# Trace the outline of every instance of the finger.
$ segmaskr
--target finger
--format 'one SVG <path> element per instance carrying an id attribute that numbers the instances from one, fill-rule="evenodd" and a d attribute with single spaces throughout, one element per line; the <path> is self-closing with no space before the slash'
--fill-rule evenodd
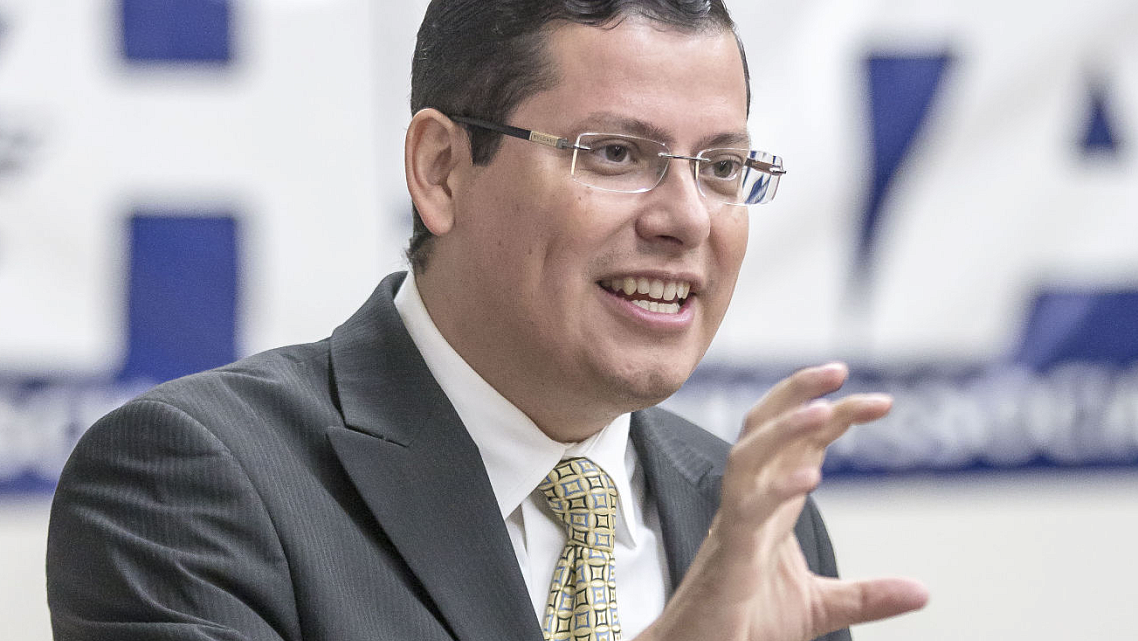
<path id="1" fill-rule="evenodd" d="M 825 447 L 844 434 L 851 426 L 867 423 L 881 418 L 888 414 L 892 407 L 893 401 L 892 397 L 886 394 L 874 393 L 866 394 L 852 394 L 833 403 L 832 414 L 826 426 L 817 431 L 818 444 Z"/>
<path id="2" fill-rule="evenodd" d="M 753 477 L 780 455 L 786 459 L 783 466 L 800 467 L 794 460 L 801 460 L 800 456 L 784 456 L 790 453 L 801 454 L 804 446 L 819 442 L 825 437 L 818 435 L 833 421 L 834 409 L 832 402 L 820 399 L 786 412 L 765 424 L 762 428 L 753 430 L 742 437 L 731 450 L 728 461 L 727 475 L 736 470 L 738 475 Z"/>
<path id="3" fill-rule="evenodd" d="M 834 419 L 843 422 L 853 425 L 865 423 L 881 418 L 891 409 L 893 401 L 891 395 L 880 393 L 863 393 L 846 396 L 833 403 L 834 409 Z"/>
<path id="4" fill-rule="evenodd" d="M 758 559 L 767 558 L 781 544 L 789 541 L 797 546 L 794 530 L 808 493 L 817 483 L 810 480 L 804 473 L 797 481 L 800 485 L 796 492 L 787 491 L 781 497 L 774 492 L 748 495 L 748 501 L 735 504 L 721 504 L 709 528 L 709 540 L 718 541 L 717 547 L 740 559 Z"/>
<path id="5" fill-rule="evenodd" d="M 793 473 L 807 473 L 806 468 L 821 466 L 826 447 L 847 431 L 850 426 L 875 420 L 887 414 L 892 405 L 892 398 L 884 394 L 853 394 L 833 403 L 823 399 L 819 399 L 786 413 L 762 427 L 747 434 L 733 447 L 728 462 L 728 477 L 755 477 L 778 456 L 784 458 L 774 472 L 783 476 Z"/>
<path id="6" fill-rule="evenodd" d="M 849 581 L 827 578 L 817 578 L 821 605 L 819 618 L 815 623 L 815 634 L 820 635 L 855 624 L 879 620 L 922 608 L 927 604 L 929 597 L 928 589 L 918 581 L 901 578 L 890 578 L 861 581 Z"/>
<path id="7" fill-rule="evenodd" d="M 882 394 L 854 394 L 835 402 L 819 399 L 786 413 L 763 427 L 748 434 L 731 450 L 724 482 L 724 504 L 730 506 L 723 512 L 729 518 L 749 527 L 772 518 L 771 529 L 782 531 L 781 519 L 772 519 L 776 513 L 793 513 L 797 518 L 797 510 L 787 505 L 798 504 L 807 493 L 815 489 L 821 480 L 821 470 L 826 448 L 852 425 L 878 419 L 888 412 L 893 401 L 890 396 Z"/>
<path id="8" fill-rule="evenodd" d="M 824 395 L 835 391 L 843 385 L 848 375 L 848 369 L 844 364 L 835 362 L 820 366 L 800 370 L 782 380 L 766 393 L 747 414 L 743 428 L 744 434 L 760 426 L 797 406 Z"/>
<path id="9" fill-rule="evenodd" d="M 797 512 L 806 494 L 816 488 L 821 479 L 821 466 L 825 446 L 816 444 L 822 439 L 816 433 L 826 427 L 832 418 L 833 410 L 829 401 L 819 400 L 782 416 L 765 428 L 749 435 L 731 449 L 723 482 L 723 498 L 719 515 L 733 526 L 751 531 L 787 505 L 797 503 L 797 507 L 783 510 Z M 782 529 L 779 522 L 772 526 L 777 531 Z"/>
<path id="10" fill-rule="evenodd" d="M 794 530 L 799 519 L 806 501 L 808 492 L 814 489 L 821 480 L 821 473 L 816 468 L 812 468 L 816 479 L 812 486 L 805 488 L 795 496 L 788 498 L 780 504 L 776 505 L 771 513 L 762 524 L 756 528 L 755 537 L 756 543 L 760 548 L 761 554 L 771 554 L 781 545 L 785 546 L 797 553 L 801 552 Z"/>
<path id="11" fill-rule="evenodd" d="M 822 426 L 803 431 L 806 441 L 802 446 L 786 445 L 787 464 L 801 468 L 821 468 L 825 459 L 827 449 L 835 441 L 846 433 L 852 426 L 867 423 L 884 417 L 891 410 L 893 399 L 888 394 L 871 393 L 850 395 L 832 403 L 830 415 Z M 815 403 L 826 403 L 824 399 Z"/>

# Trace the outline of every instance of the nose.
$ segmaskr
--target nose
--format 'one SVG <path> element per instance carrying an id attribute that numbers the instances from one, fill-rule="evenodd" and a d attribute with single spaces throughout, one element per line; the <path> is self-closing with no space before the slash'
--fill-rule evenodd
<path id="1" fill-rule="evenodd" d="M 648 241 L 677 248 L 690 248 L 698 245 L 707 239 L 710 234 L 712 209 L 717 203 L 707 201 L 700 192 L 696 183 L 693 162 L 683 157 L 671 158 L 660 184 L 644 195 L 648 197 L 642 213 L 637 218 L 637 231 L 639 236 Z"/>

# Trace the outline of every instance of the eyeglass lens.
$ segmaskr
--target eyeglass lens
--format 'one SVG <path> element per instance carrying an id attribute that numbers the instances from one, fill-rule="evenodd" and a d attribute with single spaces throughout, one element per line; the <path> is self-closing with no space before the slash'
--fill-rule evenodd
<path id="1" fill-rule="evenodd" d="M 578 182 L 604 190 L 639 194 L 651 190 L 661 182 L 671 160 L 667 147 L 660 143 L 637 137 L 609 134 L 583 134 L 578 137 L 572 164 L 572 175 Z M 775 194 L 779 177 L 759 167 L 781 167 L 781 159 L 761 151 L 723 148 L 702 151 L 694 163 L 694 172 L 701 193 L 706 197 L 725 203 L 749 205 L 769 202 Z"/>

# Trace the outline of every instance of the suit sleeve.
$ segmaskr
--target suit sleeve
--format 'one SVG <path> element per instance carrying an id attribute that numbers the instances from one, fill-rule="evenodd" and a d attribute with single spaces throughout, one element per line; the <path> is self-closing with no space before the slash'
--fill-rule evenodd
<path id="1" fill-rule="evenodd" d="M 795 528 L 795 533 L 811 571 L 822 576 L 837 577 L 838 573 L 836 561 L 832 545 L 820 513 L 812 498 L 808 498 Z M 818 638 L 816 641 L 851 641 L 849 628 L 844 628 Z"/>
<path id="2" fill-rule="evenodd" d="M 53 501 L 47 548 L 47 584 L 54 634 L 56 641 L 181 641 L 185 640 L 274 641 L 299 638 L 295 604 L 286 559 L 268 512 L 238 460 L 203 424 L 169 404 L 152 400 L 132 402 L 101 420 L 81 440 L 65 468 Z"/>

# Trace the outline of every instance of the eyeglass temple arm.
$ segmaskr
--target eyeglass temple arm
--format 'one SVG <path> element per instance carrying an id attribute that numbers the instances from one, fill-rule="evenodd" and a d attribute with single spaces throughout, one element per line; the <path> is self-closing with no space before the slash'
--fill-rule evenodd
<path id="1" fill-rule="evenodd" d="M 775 176 L 780 176 L 787 173 L 785 169 L 779 165 L 762 161 L 755 159 L 747 159 L 746 164 L 751 168 Z"/>
<path id="2" fill-rule="evenodd" d="M 453 121 L 497 132 L 506 135 L 534 142 L 559 149 L 582 148 L 572 144 L 566 138 L 540 132 L 507 125 L 503 125 L 479 119 L 462 116 L 449 116 Z M 778 165 L 754 159 L 747 159 L 747 165 L 753 169 L 777 176 L 784 175 L 787 171 Z M 667 157 L 694 160 L 701 160 L 698 158 L 666 154 L 660 154 Z"/>
<path id="3" fill-rule="evenodd" d="M 497 132 L 506 135 L 534 142 L 559 149 L 567 149 L 575 147 L 566 138 L 531 130 L 524 129 L 507 125 L 503 125 L 478 119 L 461 116 L 449 116 L 453 121 Z"/>

